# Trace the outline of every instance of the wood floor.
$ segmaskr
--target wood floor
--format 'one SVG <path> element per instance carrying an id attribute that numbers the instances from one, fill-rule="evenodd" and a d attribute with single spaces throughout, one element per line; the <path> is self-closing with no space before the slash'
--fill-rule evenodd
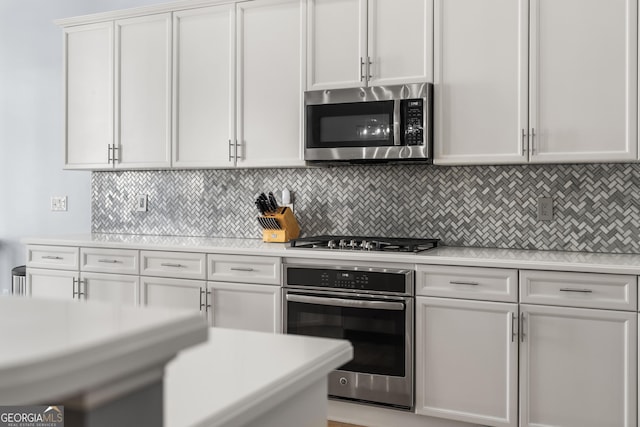
<path id="1" fill-rule="evenodd" d="M 328 421 L 328 426 L 326 427 L 366 427 L 364 426 L 360 426 L 352 424 L 343 423 L 334 421 Z"/>

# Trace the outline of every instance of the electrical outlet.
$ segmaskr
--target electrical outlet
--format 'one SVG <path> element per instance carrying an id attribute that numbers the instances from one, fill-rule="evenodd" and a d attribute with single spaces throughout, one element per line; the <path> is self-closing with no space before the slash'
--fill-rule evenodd
<path id="1" fill-rule="evenodd" d="M 549 221 L 553 220 L 553 199 L 550 197 L 538 197 L 537 214 L 537 219 L 540 221 Z"/>
<path id="2" fill-rule="evenodd" d="M 51 202 L 51 211 L 67 211 L 67 196 L 52 196 L 50 200 Z"/>
<path id="3" fill-rule="evenodd" d="M 146 212 L 148 209 L 148 197 L 145 193 L 144 195 L 138 195 L 136 199 L 137 201 L 136 207 L 136 211 L 141 212 Z"/>

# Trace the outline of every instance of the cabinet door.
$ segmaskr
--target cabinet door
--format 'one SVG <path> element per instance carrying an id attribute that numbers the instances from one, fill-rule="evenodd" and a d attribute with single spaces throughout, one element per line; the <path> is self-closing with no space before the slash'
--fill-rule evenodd
<path id="1" fill-rule="evenodd" d="M 426 82 L 433 82 L 433 0 L 368 0 L 368 57 L 371 62 L 368 69 L 369 86 L 374 86 Z M 334 37 L 341 37 L 342 31 L 334 31 Z"/>
<path id="2" fill-rule="evenodd" d="M 120 20 L 116 21 L 116 106 L 116 126 L 118 130 L 116 139 L 118 147 L 116 168 L 137 168 L 170 167 L 171 85 L 171 14 L 167 13 Z"/>
<path id="3" fill-rule="evenodd" d="M 81 280 L 82 285 L 81 292 L 85 300 L 99 301 L 118 304 L 131 305 L 137 305 L 139 292 L 139 276 L 133 275 L 124 275 L 93 273 L 82 273 Z"/>
<path id="4" fill-rule="evenodd" d="M 235 6 L 232 4 L 213 7 L 175 12 L 173 20 L 174 48 L 174 101 L 173 152 L 172 163 L 174 167 L 216 167 L 233 166 L 231 147 L 231 141 L 235 141 L 235 120 L 234 116 L 235 102 Z"/>
<path id="5" fill-rule="evenodd" d="M 208 282 L 210 295 L 208 300 L 211 326 L 267 332 L 281 332 L 281 288 L 277 286 L 216 282 Z"/>
<path id="6" fill-rule="evenodd" d="M 28 268 L 26 277 L 27 283 L 28 295 L 39 298 L 44 298 L 68 300 L 77 298 L 78 286 L 77 281 L 78 273 L 74 271 L 67 271 L 39 269 Z"/>
<path id="7" fill-rule="evenodd" d="M 170 279 L 144 276 L 140 278 L 141 288 L 141 305 L 163 307 L 186 309 L 197 310 L 205 313 L 206 301 L 206 282 L 193 280 L 179 279 Z"/>
<path id="8" fill-rule="evenodd" d="M 113 100 L 114 76 L 114 53 L 113 22 L 68 27 L 64 29 L 64 73 L 66 97 L 65 124 L 66 139 L 65 154 L 65 169 L 109 169 L 113 167 L 109 160 L 109 146 L 114 143 Z"/>
<path id="9" fill-rule="evenodd" d="M 525 134 L 528 124 L 528 77 L 527 73 L 528 57 L 528 0 L 435 0 L 435 95 L 434 164 L 482 164 L 527 163 Z"/>
<path id="10" fill-rule="evenodd" d="M 515 326 L 517 315 L 517 304 L 420 297 L 416 297 L 416 413 L 489 426 L 506 426 L 515 427 L 517 423 L 517 387 L 518 341 Z"/>
<path id="11" fill-rule="evenodd" d="M 613 426 L 626 427 L 636 426 L 637 313 L 602 310 L 526 305 L 520 305 L 523 318 L 520 369 L 520 427 L 536 426 L 591 427 Z"/>
<path id="12" fill-rule="evenodd" d="M 637 0 L 531 0 L 531 25 L 530 128 L 532 135 L 531 162 L 589 161 L 596 162 L 635 160 L 637 156 Z"/>
<path id="13" fill-rule="evenodd" d="M 305 0 L 257 0 L 237 5 L 238 59 L 237 81 L 238 85 L 238 101 L 237 120 L 238 129 L 237 165 L 244 167 L 304 166 L 302 154 L 302 100 L 304 89 L 304 56 L 303 52 Z"/>
<path id="14" fill-rule="evenodd" d="M 307 82 L 309 90 L 345 88 L 366 86 L 367 34 L 367 0 L 308 0 L 308 39 L 307 43 L 308 61 L 308 71 Z"/>

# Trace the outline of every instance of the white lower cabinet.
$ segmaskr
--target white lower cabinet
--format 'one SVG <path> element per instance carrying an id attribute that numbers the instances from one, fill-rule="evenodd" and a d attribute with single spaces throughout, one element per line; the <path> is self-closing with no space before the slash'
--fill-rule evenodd
<path id="1" fill-rule="evenodd" d="M 26 281 L 27 279 L 27 294 L 32 297 L 58 299 L 68 300 L 77 298 L 77 283 L 78 271 L 70 271 L 46 269 L 27 268 Z"/>
<path id="2" fill-rule="evenodd" d="M 637 313 L 617 311 L 562 307 L 538 306 L 523 304 L 521 310 L 523 325 L 521 333 L 520 386 L 520 427 L 554 426 L 573 427 L 636 427 L 637 341 Z"/>
<path id="3" fill-rule="evenodd" d="M 206 282 L 195 280 L 141 276 L 141 304 L 146 306 L 185 309 L 191 309 L 206 314 Z"/>
<path id="4" fill-rule="evenodd" d="M 81 293 L 85 300 L 119 303 L 127 305 L 138 305 L 139 283 L 139 276 L 135 275 L 121 275 L 98 273 L 82 273 L 80 282 L 81 286 Z"/>
<path id="5" fill-rule="evenodd" d="M 38 269 L 28 269 L 27 276 L 27 288 L 30 296 L 40 298 L 91 300 L 132 305 L 138 305 L 138 294 L 139 280 L 137 275 L 121 275 L 98 273 L 79 273 L 75 271 L 69 271 Z"/>
<path id="6" fill-rule="evenodd" d="M 211 326 L 269 332 L 281 332 L 281 287 L 272 285 L 212 282 L 184 279 L 153 277 L 142 276 L 141 281 L 141 304 L 148 306 L 188 309 L 201 312 Z"/>
<path id="7" fill-rule="evenodd" d="M 520 274 L 520 427 L 558 426 L 569 427 L 636 427 L 637 414 L 637 277 L 629 275 L 597 274 L 524 270 Z"/>
<path id="8" fill-rule="evenodd" d="M 518 345 L 516 324 L 518 309 L 517 303 L 502 303 L 426 297 L 416 297 L 416 413 L 489 426 L 517 426 L 517 385 Z"/>
<path id="9" fill-rule="evenodd" d="M 280 286 L 257 284 L 249 284 L 214 282 L 208 282 L 209 296 L 209 306 L 211 325 L 226 328 L 242 329 L 266 332 L 281 332 L 281 290 Z"/>

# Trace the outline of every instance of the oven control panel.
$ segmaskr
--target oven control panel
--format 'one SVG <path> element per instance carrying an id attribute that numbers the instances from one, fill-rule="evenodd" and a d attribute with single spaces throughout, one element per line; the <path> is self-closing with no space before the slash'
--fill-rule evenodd
<path id="1" fill-rule="evenodd" d="M 295 286 L 366 291 L 386 292 L 404 294 L 412 294 L 413 270 L 399 270 L 364 268 L 322 268 L 307 266 L 286 266 L 286 281 L 285 286 Z"/>
<path id="2" fill-rule="evenodd" d="M 366 289 L 369 284 L 369 276 L 363 272 L 359 272 L 340 270 L 329 272 L 324 272 L 320 274 L 321 286 L 326 287 L 356 289 Z"/>

